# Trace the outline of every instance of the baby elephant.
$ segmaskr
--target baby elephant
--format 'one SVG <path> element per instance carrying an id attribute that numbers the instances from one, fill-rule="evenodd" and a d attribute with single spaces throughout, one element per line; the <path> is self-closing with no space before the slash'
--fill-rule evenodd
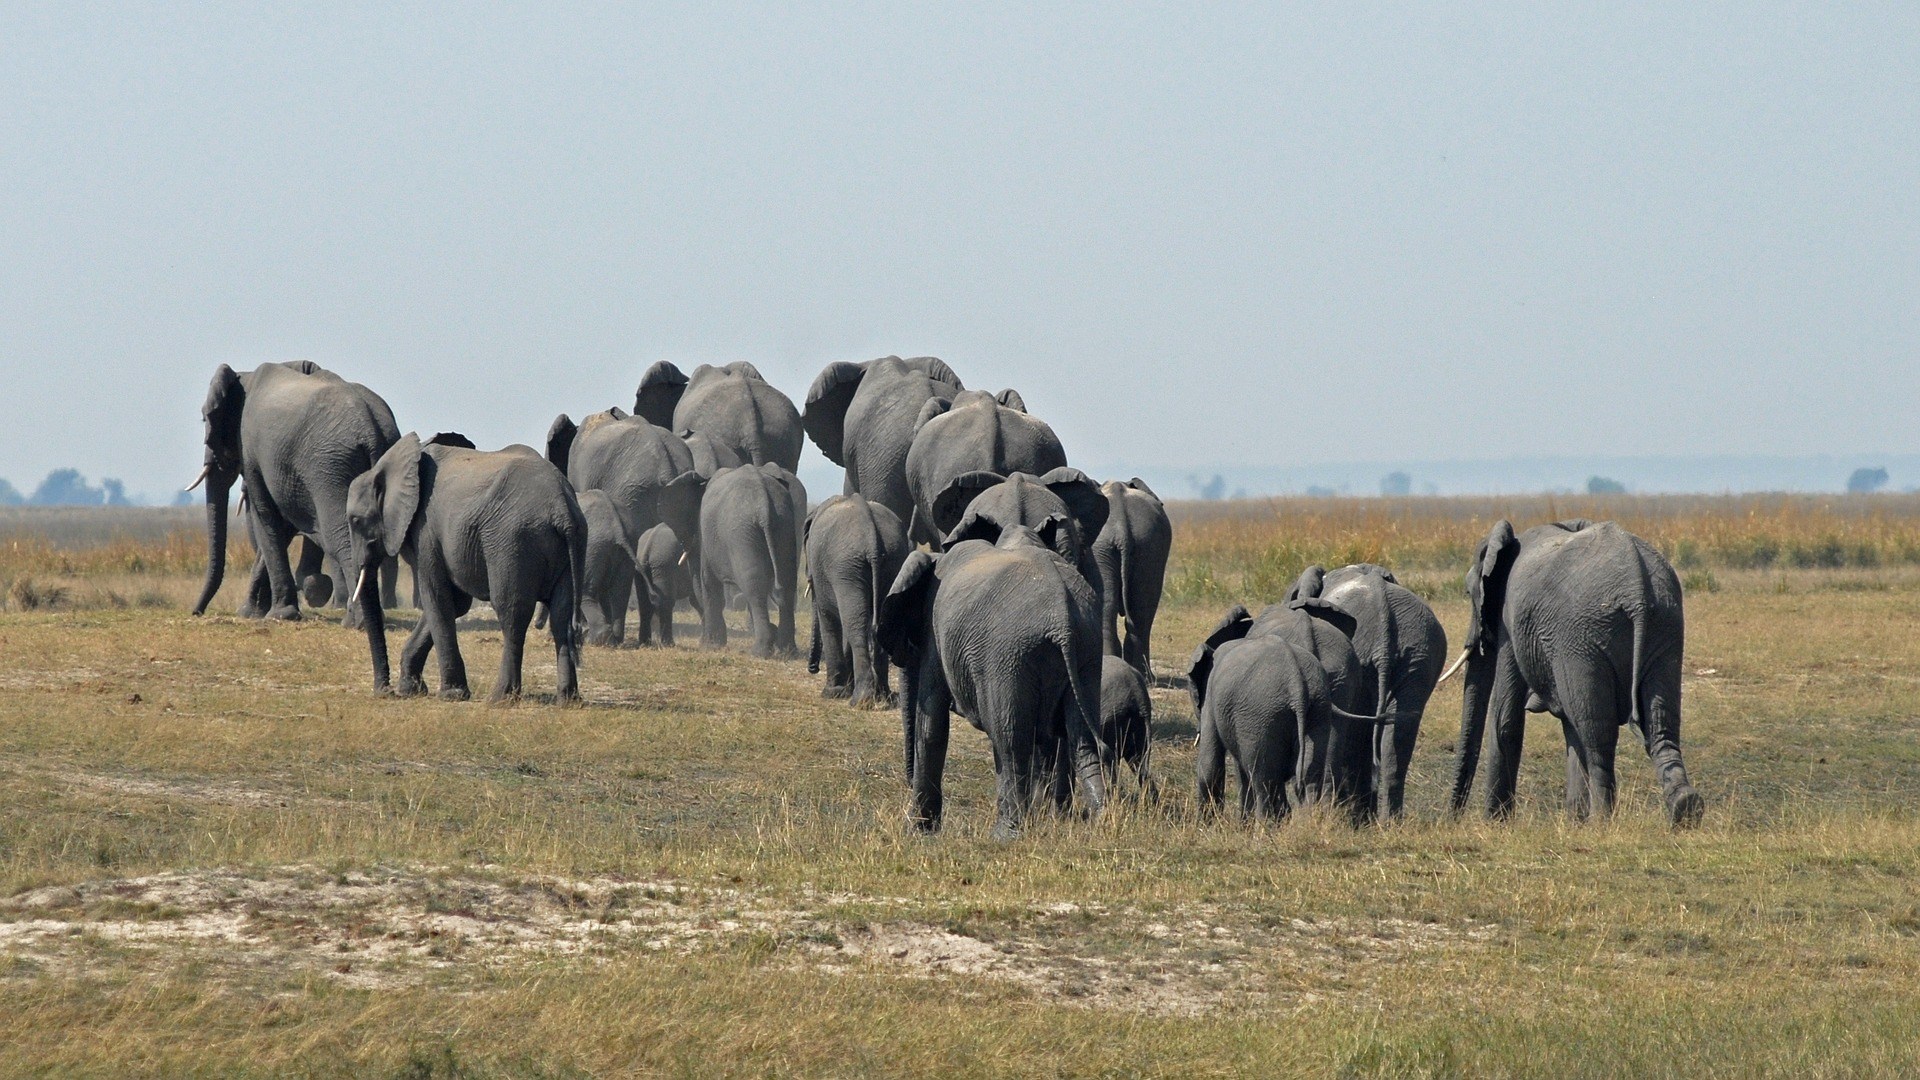
<path id="1" fill-rule="evenodd" d="M 804 531 L 807 578 L 813 606 L 813 635 L 808 666 L 809 673 L 818 673 L 824 657 L 827 673 L 823 697 L 850 697 L 852 706 L 893 705 L 893 695 L 888 686 L 888 660 L 875 643 L 879 604 L 899 571 L 910 547 L 905 526 L 893 511 L 858 494 L 832 496 L 808 517 Z"/>
<path id="2" fill-rule="evenodd" d="M 517 445 L 496 452 L 480 452 L 462 436 L 444 433 L 425 443 L 409 432 L 349 486 L 347 505 L 356 562 L 362 568 L 352 601 L 363 606 L 377 689 L 386 690 L 389 677 L 387 647 L 375 573 L 386 559 L 403 556 L 413 565 L 422 618 L 403 648 L 399 694 L 422 693 L 421 677 L 430 649 L 440 648 L 441 697 L 462 700 L 470 695 L 456 637 L 455 620 L 469 611 L 475 598 L 491 601 L 504 639 L 500 669 L 492 700 L 520 694 L 523 647 L 538 602 L 548 603 L 556 651 L 559 699 L 577 699 L 578 634 L 576 600 L 583 588 L 588 526 L 567 478 L 531 448 Z"/>
<path id="3" fill-rule="evenodd" d="M 577 493 L 577 499 L 588 528 L 586 572 L 581 606 L 585 621 L 588 644 L 619 646 L 624 641 L 627 610 L 634 587 L 635 565 L 632 543 L 619 514 L 603 491 L 596 489 Z M 544 625 L 545 611 L 535 625 Z"/>
<path id="4" fill-rule="evenodd" d="M 639 539 L 634 551 L 638 624 L 638 643 L 642 646 L 653 645 L 653 630 L 657 624 L 659 644 L 668 647 L 674 646 L 673 612 L 678 601 L 685 598 L 697 613 L 702 611 L 701 601 L 695 588 L 684 546 L 669 524 L 661 523 L 646 530 Z"/>
<path id="5" fill-rule="evenodd" d="M 798 655 L 794 622 L 796 604 L 799 519 L 794 510 L 804 490 L 795 476 L 780 466 L 769 464 L 719 470 L 706 486 L 700 513 L 701 591 L 703 598 L 703 644 L 710 648 L 723 647 L 727 640 L 723 599 L 730 586 L 744 597 L 753 634 L 753 656 Z M 781 621 L 775 626 L 769 609 L 777 602 Z"/>
<path id="6" fill-rule="evenodd" d="M 1132 769 L 1143 797 L 1150 803 L 1158 801 L 1158 790 L 1149 770 L 1152 708 L 1147 683 L 1140 671 L 1118 656 L 1106 655 L 1103 659 L 1100 692 L 1101 729 L 1102 739 L 1111 749 L 1112 760 L 1108 768 L 1109 782 L 1117 784 L 1119 761 L 1125 760 Z"/>

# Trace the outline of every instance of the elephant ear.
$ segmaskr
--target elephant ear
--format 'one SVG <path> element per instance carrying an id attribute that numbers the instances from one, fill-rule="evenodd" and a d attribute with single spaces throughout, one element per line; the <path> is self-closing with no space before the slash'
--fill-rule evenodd
<path id="1" fill-rule="evenodd" d="M 1466 646 L 1477 653 L 1485 654 L 1494 644 L 1493 626 L 1504 597 L 1504 570 L 1511 566 L 1512 556 L 1518 551 L 1518 543 L 1510 521 L 1503 519 L 1496 523 L 1476 550 L 1474 562 L 1467 575 L 1467 588 L 1470 604 Z"/>
<path id="2" fill-rule="evenodd" d="M 671 428 L 673 413 L 689 381 L 688 377 L 670 361 L 660 360 L 651 365 L 643 375 L 636 392 L 634 413 L 658 427 Z"/>
<path id="3" fill-rule="evenodd" d="M 801 541 L 803 548 L 810 537 L 810 533 L 816 518 L 830 508 L 848 499 L 848 495 L 838 494 L 829 497 L 808 511 L 802 523 Z"/>
<path id="4" fill-rule="evenodd" d="M 965 387 L 958 375 L 948 365 L 938 358 L 929 356 L 922 356 L 904 360 L 903 364 L 909 368 L 920 371 L 929 379 L 950 386 L 955 393 L 963 391 Z"/>
<path id="5" fill-rule="evenodd" d="M 1127 486 L 1151 498 L 1156 502 L 1164 502 L 1139 476 L 1129 479 Z"/>
<path id="6" fill-rule="evenodd" d="M 943 398 L 933 398 L 925 402 L 917 414 L 914 426 L 915 435 L 924 428 L 927 423 L 949 411 L 953 405 L 951 400 Z"/>
<path id="7" fill-rule="evenodd" d="M 1358 624 L 1354 616 L 1330 601 L 1320 597 L 1307 597 L 1288 602 L 1287 607 L 1294 610 L 1299 610 L 1310 617 L 1329 624 L 1344 636 L 1351 640 L 1356 632 Z"/>
<path id="8" fill-rule="evenodd" d="M 686 442 L 692 454 L 696 472 L 709 479 L 722 469 L 738 467 L 746 463 L 733 449 L 716 442 L 701 433 L 688 430 L 680 432 L 680 437 Z"/>
<path id="9" fill-rule="evenodd" d="M 810 388 L 802 411 L 802 426 L 814 443 L 829 460 L 844 467 L 844 422 L 846 413 L 868 368 L 868 363 L 842 362 L 827 364 Z"/>
<path id="10" fill-rule="evenodd" d="M 473 450 L 477 450 L 477 446 L 464 434 L 456 432 L 440 432 L 424 442 L 423 446 L 448 446 Z"/>
<path id="11" fill-rule="evenodd" d="M 1560 521 L 1555 523 L 1556 527 L 1571 533 L 1577 533 L 1592 527 L 1594 523 L 1590 519 L 1582 518 L 1574 518 Z"/>
<path id="12" fill-rule="evenodd" d="M 910 668 L 917 664 L 927 644 L 932 601 L 937 588 L 937 559 L 926 552 L 917 550 L 909 554 L 880 605 L 877 620 L 877 641 L 893 662 L 903 668 Z"/>
<path id="13" fill-rule="evenodd" d="M 1197 715 L 1204 702 L 1205 691 L 1217 649 L 1228 642 L 1244 638 L 1252 626 L 1254 620 L 1244 605 L 1236 604 L 1226 612 L 1192 654 L 1187 672 L 1189 694 Z"/>
<path id="14" fill-rule="evenodd" d="M 1053 513 L 1032 528 L 1033 535 L 1044 545 L 1070 563 L 1077 562 L 1080 552 L 1077 531 L 1070 516 Z"/>
<path id="15" fill-rule="evenodd" d="M 1294 607 L 1296 600 L 1321 596 L 1326 571 L 1321 565 L 1313 564 L 1306 568 L 1289 588 L 1283 599 L 1284 603 Z"/>
<path id="16" fill-rule="evenodd" d="M 421 502 L 423 445 L 417 433 L 410 432 L 386 451 L 373 470 L 373 495 L 381 526 L 383 550 L 390 556 L 404 551 L 417 518 Z"/>
<path id="17" fill-rule="evenodd" d="M 968 509 L 976 497 L 983 492 L 1004 482 L 1007 478 L 1000 473 L 982 470 L 965 473 L 949 482 L 934 498 L 931 508 L 934 526 L 944 535 L 953 532 L 968 516 Z M 957 541 L 949 536 L 947 546 Z M 997 527 L 993 535 L 997 537 Z"/>
<path id="18" fill-rule="evenodd" d="M 792 474 L 776 463 L 768 462 L 757 467 L 761 474 L 779 487 L 782 492 L 791 493 L 793 485 L 797 482 L 797 478 Z"/>
<path id="19" fill-rule="evenodd" d="M 571 448 L 578 433 L 578 427 L 566 413 L 561 413 L 550 426 L 546 441 L 546 458 L 565 475 L 568 471 Z"/>
<path id="20" fill-rule="evenodd" d="M 1002 390 L 994 399 L 1003 407 L 1011 409 L 1024 414 L 1028 411 L 1024 400 L 1016 390 L 1009 388 Z"/>
<path id="21" fill-rule="evenodd" d="M 1079 528 L 1083 543 L 1091 545 L 1106 523 L 1111 511 L 1111 504 L 1097 482 L 1077 469 L 1064 466 L 1049 471 L 1040 478 L 1040 483 L 1064 502 Z"/>
<path id="22" fill-rule="evenodd" d="M 221 364 L 212 378 L 202 412 L 205 425 L 206 465 L 213 466 L 220 463 L 237 473 L 241 462 L 240 424 L 246 393 L 244 381 L 229 365 Z"/>

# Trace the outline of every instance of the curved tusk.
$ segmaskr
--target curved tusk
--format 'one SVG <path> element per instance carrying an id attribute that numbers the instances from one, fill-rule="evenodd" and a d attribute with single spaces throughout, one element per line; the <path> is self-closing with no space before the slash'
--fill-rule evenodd
<path id="1" fill-rule="evenodd" d="M 363 568 L 356 581 L 356 585 L 349 602 L 349 606 L 357 606 L 359 600 L 368 578 L 375 572 L 371 566 Z"/>
<path id="2" fill-rule="evenodd" d="M 1445 670 L 1440 678 L 1435 684 L 1436 688 L 1455 674 L 1466 661 L 1470 653 L 1470 648 L 1464 648 L 1459 656 L 1450 667 Z"/>
<path id="3" fill-rule="evenodd" d="M 684 551 L 677 561 L 677 565 L 682 566 L 688 565 L 689 559 L 689 554 Z"/>
<path id="4" fill-rule="evenodd" d="M 198 488 L 208 477 L 210 473 L 210 465 L 204 465 L 199 473 L 190 485 L 183 490 L 186 492 L 191 492 Z"/>

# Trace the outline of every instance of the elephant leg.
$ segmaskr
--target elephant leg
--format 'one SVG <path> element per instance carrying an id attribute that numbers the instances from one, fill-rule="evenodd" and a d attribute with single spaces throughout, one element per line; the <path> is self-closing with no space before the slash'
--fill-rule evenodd
<path id="1" fill-rule="evenodd" d="M 663 647 L 673 647 L 675 643 L 673 617 L 677 599 L 670 595 L 662 598 L 655 608 L 658 630 L 658 640 Z"/>
<path id="2" fill-rule="evenodd" d="M 1029 724 L 1023 723 L 1009 709 L 982 702 L 982 717 L 994 739 L 998 760 L 996 769 L 997 807 L 993 838 L 1003 840 L 1019 836 L 1034 800 L 1037 760 L 1039 747 Z"/>
<path id="3" fill-rule="evenodd" d="M 902 707 L 910 719 L 911 822 L 920 830 L 930 832 L 939 830 L 943 812 L 942 782 L 950 731 L 950 699 L 939 657 L 935 649 L 927 649 L 909 683 L 907 704 Z"/>
<path id="4" fill-rule="evenodd" d="M 264 558 L 270 585 L 271 600 L 265 616 L 270 619 L 298 621 L 301 617 L 296 586 L 287 551 L 297 533 L 264 498 L 252 498 L 252 511 L 256 521 L 255 534 L 257 540 L 263 543 L 260 553 Z"/>
<path id="5" fill-rule="evenodd" d="M 1121 579 L 1118 551 L 1109 545 L 1095 548 L 1093 553 L 1101 588 L 1101 634 L 1103 655 L 1123 656 L 1123 647 L 1116 626 L 1121 617 L 1122 606 L 1122 592 L 1126 583 Z"/>
<path id="6" fill-rule="evenodd" d="M 426 691 L 422 676 L 432 645 L 432 635 L 429 622 L 423 610 L 421 617 L 403 645 L 401 652 L 401 677 L 395 688 L 396 696 L 416 696 Z"/>
<path id="7" fill-rule="evenodd" d="M 771 599 L 765 590 L 757 589 L 744 590 L 749 623 L 753 638 L 751 655 L 764 658 L 774 656 L 777 651 L 777 633 L 770 616 Z"/>
<path id="8" fill-rule="evenodd" d="M 1217 729 L 1211 707 L 1202 707 L 1196 745 L 1196 791 L 1197 803 L 1203 817 L 1209 817 L 1217 813 L 1223 805 L 1226 774 L 1226 756 L 1224 743 Z"/>
<path id="9" fill-rule="evenodd" d="M 573 584 L 570 578 L 564 577 L 549 602 L 554 617 L 551 625 L 556 654 L 556 698 L 561 704 L 580 700 L 577 665 L 580 644 L 576 637 L 577 629 L 574 612 L 580 600 L 575 597 Z"/>
<path id="10" fill-rule="evenodd" d="M 724 619 L 725 583 L 709 564 L 702 568 L 702 591 L 703 599 L 702 626 L 702 646 L 711 649 L 723 648 L 726 644 L 728 634 Z"/>
<path id="11" fill-rule="evenodd" d="M 535 607 L 532 601 L 516 598 L 493 604 L 499 621 L 503 640 L 499 672 L 489 698 L 489 703 L 498 703 L 510 698 L 518 699 L 522 692 L 522 675 L 525 643 Z M 562 612 L 551 611 L 550 620 L 556 639 L 561 636 Z M 503 597 L 503 590 L 490 585 L 495 598 Z M 573 614 L 569 610 L 563 618 L 570 623 Z"/>
<path id="12" fill-rule="evenodd" d="M 874 642 L 874 619 L 869 591 L 872 586 L 850 581 L 845 588 L 834 586 L 835 597 L 841 604 L 835 613 L 838 624 L 836 628 L 839 646 L 851 683 L 853 704 L 858 708 L 885 701 L 885 688 L 880 683 L 876 667 L 876 655 L 879 651 Z"/>
<path id="13" fill-rule="evenodd" d="M 324 571 L 326 561 L 333 553 L 325 550 L 308 537 L 302 536 L 298 542 L 300 552 L 294 575 L 302 599 L 308 608 L 319 609 L 331 603 L 343 607 L 350 594 L 352 583 L 338 580 L 336 576 L 329 576 Z M 350 612 L 348 623 L 350 627 L 359 628 Z M 334 564 L 337 575 L 340 562 L 335 559 Z"/>
<path id="14" fill-rule="evenodd" d="M 1045 736 L 1041 741 L 1039 758 L 1042 765 L 1051 767 L 1051 794 L 1055 812 L 1064 815 L 1070 813 L 1072 807 L 1074 768 L 1070 742 L 1065 736 L 1063 725 L 1059 732 Z"/>
<path id="15" fill-rule="evenodd" d="M 237 612 L 242 618 L 264 618 L 271 605 L 272 592 L 264 555 L 256 546 L 256 557 L 250 572 L 245 599 Z"/>
<path id="16" fill-rule="evenodd" d="M 1627 715 L 1622 702 L 1627 695 L 1625 689 L 1617 685 L 1612 668 L 1603 661 L 1592 665 L 1555 665 L 1555 686 L 1564 712 L 1563 725 L 1570 753 L 1578 747 L 1586 787 L 1577 801 L 1573 789 L 1575 778 L 1571 761 L 1569 765 L 1567 802 L 1570 813 L 1576 810 L 1576 803 L 1584 804 L 1586 811 L 1597 817 L 1611 816 L 1615 799 L 1615 759 L 1620 721 Z"/>
<path id="17" fill-rule="evenodd" d="M 472 602 L 453 585 L 437 553 L 430 550 L 421 552 L 415 564 L 417 580 L 422 579 L 422 627 L 431 638 L 431 648 L 437 649 L 440 678 L 440 696 L 447 700 L 467 700 L 470 696 L 466 669 L 458 645 L 455 621 Z M 419 658 L 423 665 L 426 652 L 424 647 Z"/>
<path id="18" fill-rule="evenodd" d="M 1418 712 L 1408 707 L 1396 713 L 1396 722 L 1376 725 L 1376 759 L 1378 763 L 1376 786 L 1379 791 L 1382 812 L 1389 821 L 1403 816 L 1406 780 L 1419 730 Z"/>
<path id="19" fill-rule="evenodd" d="M 1293 798 L 1301 805 L 1320 802 L 1331 794 L 1329 778 L 1333 731 L 1337 725 L 1328 709 L 1316 709 L 1309 712 L 1311 719 L 1300 734 L 1299 759 L 1291 786 Z"/>
<path id="20" fill-rule="evenodd" d="M 1680 751 L 1680 660 L 1676 655 L 1672 660 L 1650 663 L 1642 678 L 1642 727 L 1648 754 L 1653 764 L 1671 823 L 1679 828 L 1698 825 L 1704 813 L 1704 800 L 1691 784 Z"/>
<path id="21" fill-rule="evenodd" d="M 1562 722 L 1566 741 L 1566 809 L 1569 816 L 1575 820 L 1585 820 L 1589 817 L 1590 801 L 1589 780 L 1587 770 L 1587 750 L 1578 730 L 1569 722 Z"/>
<path id="22" fill-rule="evenodd" d="M 1503 647 L 1498 657 L 1489 700 L 1490 719 L 1494 727 L 1493 750 L 1489 765 L 1488 815 L 1498 818 L 1509 817 L 1514 807 L 1525 727 L 1527 689 L 1510 647 Z"/>
<path id="23" fill-rule="evenodd" d="M 843 624 L 837 612 L 817 604 L 815 612 L 815 633 L 819 636 L 821 655 L 826 674 L 822 696 L 831 699 L 853 698 L 855 704 L 863 704 L 855 690 L 857 678 L 849 669 L 848 652 L 843 637 Z"/>
<path id="24" fill-rule="evenodd" d="M 776 566 L 778 573 L 778 606 L 779 622 L 774 632 L 773 646 L 777 655 L 789 658 L 798 657 L 796 616 L 798 590 L 796 576 L 791 572 L 793 564 L 789 563 L 785 568 Z"/>
<path id="25" fill-rule="evenodd" d="M 650 590 L 641 582 L 636 581 L 632 598 L 635 610 L 636 626 L 636 644 L 641 647 L 651 646 L 653 642 L 656 613 Z"/>

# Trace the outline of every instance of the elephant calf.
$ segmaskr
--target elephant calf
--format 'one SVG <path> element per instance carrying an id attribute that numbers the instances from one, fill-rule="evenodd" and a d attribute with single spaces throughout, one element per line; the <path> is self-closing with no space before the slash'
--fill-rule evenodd
<path id="1" fill-rule="evenodd" d="M 517 445 L 495 452 L 479 452 L 462 435 L 442 434 L 425 444 L 411 432 L 386 451 L 349 489 L 347 507 L 360 579 L 352 601 L 363 606 L 377 690 L 387 688 L 389 676 L 383 614 L 373 585 L 375 569 L 388 558 L 404 557 L 412 564 L 423 614 L 402 650 L 399 694 L 422 693 L 421 676 L 430 650 L 438 646 L 442 697 L 462 701 L 470 695 L 454 622 L 468 611 L 476 598 L 490 601 L 499 620 L 504 643 L 492 700 L 520 694 L 524 641 L 538 602 L 547 603 L 556 651 L 559 699 L 577 699 L 578 634 L 576 600 L 583 592 L 588 528 L 573 489 L 564 476 L 531 448 Z"/>
<path id="2" fill-rule="evenodd" d="M 587 526 L 587 549 L 584 591 L 581 602 L 589 644 L 618 646 L 624 642 L 627 611 L 635 582 L 634 546 L 616 509 L 603 491 L 597 489 L 577 493 L 577 499 Z"/>
<path id="3" fill-rule="evenodd" d="M 1149 802 L 1157 801 L 1158 790 L 1150 771 L 1151 729 L 1152 708 L 1147 682 L 1138 670 L 1119 657 L 1104 656 L 1100 688 L 1100 729 L 1103 740 L 1109 748 L 1112 760 L 1108 773 L 1109 783 L 1117 783 L 1119 761 L 1126 761 L 1131 768 L 1142 793 Z"/>
<path id="4" fill-rule="evenodd" d="M 853 707 L 894 704 L 887 677 L 887 659 L 875 642 L 879 603 L 898 573 L 910 547 L 905 525 L 893 511 L 856 493 L 831 497 L 809 516 L 804 529 L 807 576 L 813 607 L 813 634 L 808 671 L 817 674 L 824 659 L 827 675 L 823 697 L 849 697 Z"/>
<path id="5" fill-rule="evenodd" d="M 698 613 L 703 608 L 688 564 L 689 560 L 683 545 L 669 524 L 661 523 L 647 530 L 638 540 L 634 553 L 639 645 L 653 645 L 653 631 L 657 624 L 659 645 L 670 647 L 674 645 L 673 612 L 678 601 L 684 597 Z"/>
<path id="6" fill-rule="evenodd" d="M 754 638 L 753 656 L 798 655 L 794 621 L 796 604 L 799 519 L 795 512 L 799 480 L 777 464 L 721 469 L 706 485 L 700 511 L 701 591 L 703 598 L 703 644 L 711 649 L 726 645 L 723 598 L 729 585 L 744 597 Z M 780 622 L 773 624 L 769 608 L 778 603 Z"/>

